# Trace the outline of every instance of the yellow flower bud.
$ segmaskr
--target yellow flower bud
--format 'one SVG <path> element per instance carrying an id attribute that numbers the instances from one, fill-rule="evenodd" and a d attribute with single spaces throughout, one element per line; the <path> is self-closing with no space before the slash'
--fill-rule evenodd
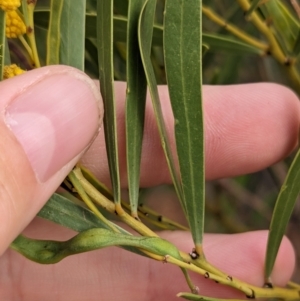
<path id="1" fill-rule="evenodd" d="M 17 37 L 26 33 L 26 26 L 21 18 L 16 11 L 8 11 L 6 14 L 6 36 L 9 38 L 17 38 Z"/>
<path id="2" fill-rule="evenodd" d="M 26 71 L 22 69 L 15 64 L 10 65 L 4 66 L 3 74 L 3 78 L 6 79 L 11 78 L 15 76 L 19 75 L 25 72 L 27 72 Z"/>
<path id="3" fill-rule="evenodd" d="M 21 0 L 0 0 L 0 8 L 5 11 L 7 11 L 16 10 L 19 6 L 20 8 L 21 2 Z"/>

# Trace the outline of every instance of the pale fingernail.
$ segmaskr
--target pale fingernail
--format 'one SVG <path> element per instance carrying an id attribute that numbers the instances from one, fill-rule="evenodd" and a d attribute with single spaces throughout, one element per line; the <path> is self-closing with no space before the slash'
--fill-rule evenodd
<path id="1" fill-rule="evenodd" d="M 58 74 L 49 75 L 38 82 L 28 87 L 7 105 L 5 116 L 5 121 L 7 125 L 12 131 L 23 148 L 39 181 L 45 182 L 70 161 L 83 151 L 94 137 L 98 130 L 100 121 L 99 102 L 100 97 L 92 87 L 93 83 L 83 75 L 77 76 L 72 76 L 69 74 L 60 73 Z"/>

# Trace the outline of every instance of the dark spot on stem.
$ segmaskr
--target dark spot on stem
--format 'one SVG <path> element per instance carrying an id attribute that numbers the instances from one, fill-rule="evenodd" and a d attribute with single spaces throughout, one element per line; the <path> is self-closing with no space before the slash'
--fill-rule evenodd
<path id="1" fill-rule="evenodd" d="M 194 248 L 190 254 L 189 252 L 189 254 L 191 258 L 191 259 L 195 260 L 199 258 L 199 255 L 195 249 Z"/>
<path id="2" fill-rule="evenodd" d="M 232 281 L 233 280 L 232 276 L 228 275 L 226 279 L 230 281 Z"/>
<path id="3" fill-rule="evenodd" d="M 33 32 L 33 28 L 30 26 L 28 26 L 27 29 L 27 33 L 29 34 Z"/>
<path id="4" fill-rule="evenodd" d="M 263 287 L 266 288 L 271 288 L 269 289 L 273 288 L 273 284 L 271 282 L 267 282 L 265 283 L 264 283 Z"/>
<path id="5" fill-rule="evenodd" d="M 209 277 L 209 273 L 207 271 L 204 275 L 204 278 L 208 279 Z"/>
<path id="6" fill-rule="evenodd" d="M 251 295 L 247 295 L 245 296 L 249 299 L 255 299 L 255 294 L 253 290 L 251 288 L 252 294 Z"/>
<path id="7" fill-rule="evenodd" d="M 289 57 L 287 57 L 284 63 L 285 66 L 290 66 L 291 65 L 291 61 Z"/>
<path id="8" fill-rule="evenodd" d="M 266 52 L 266 55 L 270 56 L 271 54 L 272 56 L 271 50 L 269 48 Z"/>
<path id="9" fill-rule="evenodd" d="M 161 222 L 162 222 L 162 216 L 158 216 L 158 221 Z"/>
<path id="10" fill-rule="evenodd" d="M 116 210 L 114 212 L 118 217 L 118 214 Z"/>

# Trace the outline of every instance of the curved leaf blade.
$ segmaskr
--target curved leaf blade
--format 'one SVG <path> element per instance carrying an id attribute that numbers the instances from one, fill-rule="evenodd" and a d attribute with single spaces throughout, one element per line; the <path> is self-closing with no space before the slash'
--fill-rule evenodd
<path id="1" fill-rule="evenodd" d="M 106 144 L 109 166 L 114 198 L 115 203 L 120 204 L 121 198 L 121 192 L 119 170 L 117 134 L 116 110 L 113 79 L 114 81 L 113 72 L 113 4 L 113 0 L 99 0 L 97 3 L 97 40 L 98 50 L 99 74 L 100 88 L 104 103 L 105 114 L 104 119 L 104 127 Z"/>
<path id="2" fill-rule="evenodd" d="M 265 275 L 267 280 L 272 272 L 277 255 L 281 242 L 286 230 L 287 226 L 300 191 L 300 151 L 299 149 L 291 165 L 286 178 L 282 186 L 279 194 L 277 198 L 271 221 L 269 234 L 268 239 L 266 255 L 265 264 Z"/>
<path id="3" fill-rule="evenodd" d="M 263 51 L 259 49 L 247 44 L 243 42 L 241 42 L 231 37 L 231 36 L 219 34 L 208 34 L 203 33 L 202 37 L 203 39 L 203 43 L 207 44 L 208 45 L 210 50 L 215 51 L 224 51 L 233 52 L 236 54 L 252 54 L 263 55 Z"/>
<path id="4" fill-rule="evenodd" d="M 275 30 L 276 37 L 281 44 L 281 46 L 288 50 L 288 51 L 292 53 L 299 30 L 300 29 L 298 20 L 296 20 L 285 4 L 281 1 L 277 0 L 267 1 L 261 8 L 266 18 L 272 19 L 272 24 Z"/>
<path id="5" fill-rule="evenodd" d="M 94 228 L 101 228 L 111 230 L 108 226 L 99 219 L 98 219 L 94 213 L 84 206 L 85 205 L 67 192 L 67 198 L 59 194 L 55 193 L 51 197 L 38 214 L 39 217 L 46 219 L 62 226 L 73 230 L 77 232 L 82 232 Z M 136 248 L 128 246 L 122 247 L 128 251 L 144 256 L 146 255 Z M 131 235 L 131 234 L 116 224 L 113 226 L 121 233 L 125 235 Z"/>
<path id="6" fill-rule="evenodd" d="M 77 199 L 77 203 L 59 194 L 55 193 L 51 197 L 45 205 L 38 214 L 39 217 L 46 219 L 73 230 L 79 232 L 87 230 L 96 227 L 108 229 L 106 224 L 96 217 L 93 212 L 86 208 L 83 203 L 81 205 Z"/>
<path id="7" fill-rule="evenodd" d="M 201 10 L 202 4 L 201 0 L 195 1 L 167 0 L 166 3 L 164 25 L 164 48 L 166 73 L 171 103 L 175 120 L 175 133 L 177 152 L 179 162 L 184 201 L 186 209 L 186 213 L 196 248 L 202 244 L 204 228 L 204 208 L 205 204 L 204 187 L 204 182 L 205 178 L 204 171 L 204 137 L 202 95 L 202 20 Z"/>
<path id="8" fill-rule="evenodd" d="M 156 1 L 157 0 L 147 0 L 144 6 L 139 19 L 139 26 L 138 30 L 139 44 L 141 56 L 152 101 L 153 107 L 160 136 L 162 148 L 163 148 L 172 179 L 175 189 L 180 201 L 182 200 L 182 189 L 181 184 L 178 177 L 176 168 L 173 156 L 171 151 L 169 139 L 167 134 L 166 127 L 164 121 L 159 97 L 155 75 L 151 61 L 150 55 L 151 51 L 151 45 L 153 29 L 153 25 Z M 182 206 L 185 211 L 184 205 L 182 202 Z"/>
<path id="9" fill-rule="evenodd" d="M 138 218 L 137 210 L 139 197 L 139 187 L 140 169 L 144 123 L 146 96 L 147 83 L 140 55 L 138 41 L 138 21 L 140 13 L 145 1 L 137 0 L 129 0 L 128 14 L 127 31 L 127 78 L 126 101 L 126 145 L 127 171 L 129 195 L 132 216 Z"/>

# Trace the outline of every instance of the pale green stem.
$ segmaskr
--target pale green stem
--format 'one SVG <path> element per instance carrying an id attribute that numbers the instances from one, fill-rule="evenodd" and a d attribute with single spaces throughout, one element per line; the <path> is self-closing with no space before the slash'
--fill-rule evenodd
<path id="1" fill-rule="evenodd" d="M 271 299 L 276 298 L 281 299 L 286 301 L 299 300 L 299 291 L 296 289 L 288 289 L 284 288 L 274 287 L 272 289 L 268 288 L 263 288 L 250 285 L 244 282 L 230 276 L 227 276 L 226 278 L 216 275 L 205 270 L 191 263 L 186 263 L 175 258 L 171 256 L 166 256 L 164 261 L 174 264 L 178 266 L 195 272 L 204 276 L 205 278 L 210 279 L 216 282 L 224 285 L 229 286 L 243 292 L 248 298 L 257 298 L 255 299 L 264 298 L 269 298 Z"/>
<path id="2" fill-rule="evenodd" d="M 77 178 L 75 173 L 73 172 L 75 171 L 71 171 L 68 176 L 68 177 L 78 193 L 84 202 L 91 211 L 106 225 L 112 230 L 117 233 L 121 232 L 108 220 L 104 217 L 95 205 L 91 200 L 84 190 L 81 184 L 79 179 Z"/>
<path id="3" fill-rule="evenodd" d="M 34 28 L 34 9 L 35 5 L 31 3 L 27 5 L 28 11 L 29 20 L 29 24 L 25 24 L 27 25 L 27 34 L 28 38 L 32 51 L 32 55 L 34 63 L 34 67 L 37 68 L 41 67 L 37 49 L 35 37 Z"/>
<path id="4" fill-rule="evenodd" d="M 24 36 L 21 35 L 17 37 L 19 38 L 19 39 L 25 49 L 30 57 L 30 58 L 32 61 L 33 62 L 34 62 L 33 53 L 31 48 L 25 39 Z"/>
<path id="5" fill-rule="evenodd" d="M 80 168 L 74 168 L 74 172 L 77 178 L 80 182 L 82 186 L 85 191 L 94 201 L 96 203 L 108 211 L 113 214 L 117 214 L 119 218 L 133 229 L 142 235 L 147 236 L 154 237 L 159 236 L 142 223 L 134 218 L 123 210 L 119 204 L 115 204 L 110 200 L 99 192 L 96 188 L 87 181 L 82 174 Z"/>

